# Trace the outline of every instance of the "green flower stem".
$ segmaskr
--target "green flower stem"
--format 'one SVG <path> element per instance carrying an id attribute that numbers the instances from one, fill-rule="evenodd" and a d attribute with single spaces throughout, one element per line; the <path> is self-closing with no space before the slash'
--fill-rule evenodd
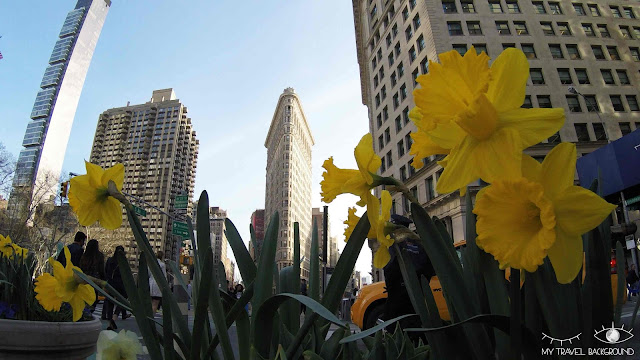
<path id="1" fill-rule="evenodd" d="M 419 201 L 414 197 L 404 183 L 392 177 L 381 177 L 377 175 L 372 174 L 374 180 L 372 186 L 386 185 L 393 186 L 392 190 L 396 190 L 401 192 L 408 200 L 415 204 L 420 205 Z"/>
<path id="2" fill-rule="evenodd" d="M 128 209 L 132 209 L 132 205 L 131 204 L 122 193 L 118 190 L 116 185 L 114 181 L 110 180 L 108 183 L 108 195 L 113 197 L 119 201 Z"/>

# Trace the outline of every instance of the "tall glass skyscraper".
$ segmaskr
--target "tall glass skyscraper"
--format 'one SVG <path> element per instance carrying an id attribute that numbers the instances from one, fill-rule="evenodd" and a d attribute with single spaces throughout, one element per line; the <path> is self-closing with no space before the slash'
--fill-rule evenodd
<path id="1" fill-rule="evenodd" d="M 68 13 L 54 47 L 37 94 L 23 141 L 23 150 L 19 153 L 15 176 L 13 181 L 14 191 L 10 200 L 10 208 L 21 209 L 20 203 L 33 197 L 34 185 L 48 178 L 59 178 L 73 121 L 85 79 L 98 39 L 111 4 L 111 0 L 78 0 L 74 9 Z M 53 194 L 57 186 L 45 191 Z"/>

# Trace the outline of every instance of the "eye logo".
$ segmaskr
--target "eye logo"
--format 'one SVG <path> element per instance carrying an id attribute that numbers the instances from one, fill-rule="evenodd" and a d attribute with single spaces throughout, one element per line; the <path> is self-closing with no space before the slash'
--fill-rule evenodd
<path id="1" fill-rule="evenodd" d="M 570 343 L 571 344 L 576 340 L 580 340 L 579 337 L 583 334 L 581 333 L 580 333 L 575 336 L 568 338 L 564 339 L 560 339 L 552 337 L 544 333 L 542 333 L 543 337 L 542 340 L 549 339 L 550 344 L 552 344 L 555 342 L 559 344 L 559 346 L 561 346 L 566 342 Z"/>
<path id="2" fill-rule="evenodd" d="M 594 336 L 595 338 L 604 343 L 611 344 L 616 344 L 624 342 L 632 338 L 633 337 L 632 330 L 625 330 L 623 324 L 621 328 L 616 328 L 612 322 L 611 328 L 606 328 L 603 326 L 601 330 L 596 330 Z"/>

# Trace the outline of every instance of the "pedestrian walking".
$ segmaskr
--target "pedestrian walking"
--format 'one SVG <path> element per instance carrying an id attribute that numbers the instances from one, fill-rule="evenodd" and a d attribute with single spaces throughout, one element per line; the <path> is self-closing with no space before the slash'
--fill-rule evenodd
<path id="1" fill-rule="evenodd" d="M 125 252 L 123 246 L 117 246 L 113 256 L 106 261 L 105 272 L 106 282 L 125 298 L 127 298 L 127 295 L 118 265 L 116 256 L 120 253 L 124 256 Z M 109 325 L 108 330 L 114 330 L 118 328 L 115 321 L 120 313 L 123 320 L 129 317 L 124 309 L 119 306 L 115 306 L 115 312 L 114 307 L 115 304 L 107 299 L 105 299 L 105 310 L 103 314 L 103 319 L 109 320 Z"/>
<path id="2" fill-rule="evenodd" d="M 87 275 L 101 280 L 105 280 L 105 266 L 104 255 L 99 249 L 99 242 L 95 239 L 93 239 L 88 242 L 85 250 L 81 257 L 79 266 L 83 273 Z M 90 306 L 92 314 L 98 301 L 97 294 L 96 295 L 96 301 Z"/>
<path id="3" fill-rule="evenodd" d="M 307 284 L 306 279 L 301 279 L 300 290 L 300 294 L 306 296 L 307 296 Z M 306 316 L 306 306 L 303 304 L 301 304 L 300 311 L 301 313 L 305 313 Z"/>
<path id="4" fill-rule="evenodd" d="M 83 248 L 87 237 L 85 233 L 78 231 L 74 237 L 74 242 L 66 247 L 70 250 L 69 251 L 71 256 L 71 263 L 75 266 L 79 267 L 81 258 L 84 252 Z M 66 267 L 66 260 L 64 251 L 61 251 L 56 260 Z"/>
<path id="5" fill-rule="evenodd" d="M 192 287 L 191 282 L 189 279 L 187 285 L 186 290 L 188 297 L 187 301 L 188 309 L 189 310 L 191 310 L 191 303 Z"/>
<path id="6" fill-rule="evenodd" d="M 149 279 L 149 285 L 150 293 L 152 300 L 152 313 L 155 315 L 160 305 L 162 298 L 162 292 L 155 278 L 150 274 Z M 166 280 L 167 276 L 166 266 L 164 262 L 164 253 L 161 251 L 157 251 L 157 261 L 162 271 L 164 277 Z"/>

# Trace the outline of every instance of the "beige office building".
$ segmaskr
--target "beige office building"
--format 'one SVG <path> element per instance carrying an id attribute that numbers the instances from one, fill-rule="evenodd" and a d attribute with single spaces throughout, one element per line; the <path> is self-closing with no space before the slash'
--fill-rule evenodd
<path id="1" fill-rule="evenodd" d="M 221 262 L 224 266 L 227 280 L 231 283 L 233 282 L 233 269 L 231 261 L 227 255 L 228 241 L 225 232 L 226 228 L 225 223 L 227 216 L 227 212 L 219 207 L 211 207 L 209 212 L 211 235 L 211 245 L 213 252 L 213 260 L 214 264 Z"/>
<path id="2" fill-rule="evenodd" d="M 181 238 L 172 234 L 172 220 L 166 215 L 136 200 L 141 199 L 158 209 L 172 215 L 183 215 L 191 213 L 191 204 L 187 210 L 174 209 L 175 196 L 183 194 L 193 198 L 194 185 L 199 143 L 191 123 L 191 119 L 187 117 L 187 107 L 177 99 L 172 89 L 154 90 L 150 102 L 106 110 L 99 117 L 90 158 L 91 162 L 106 168 L 122 162 L 125 167 L 124 193 L 131 195 L 131 202 L 146 209 L 147 215 L 140 217 L 142 225 L 152 246 L 157 250 L 165 252 L 165 258 L 176 259 L 177 245 Z M 119 236 L 127 240 L 127 251 L 131 264 L 137 267 L 137 244 L 133 241 L 126 217 L 122 227 L 113 233 L 114 237 Z"/>
<path id="3" fill-rule="evenodd" d="M 384 160 L 380 174 L 387 176 L 392 175 L 403 180 L 431 215 L 442 218 L 454 241 L 464 239 L 464 204 L 458 193 L 438 194 L 435 189 L 441 170 L 433 157 L 425 160 L 426 166 L 414 172 L 409 151 L 412 142 L 409 135 L 415 128 L 408 118 L 409 110 L 415 106 L 411 92 L 417 86 L 416 77 L 428 71 L 428 60 L 437 61 L 437 54 L 452 50 L 463 53 L 472 46 L 495 59 L 506 47 L 520 48 L 530 60 L 530 75 L 524 107 L 560 107 L 566 110 L 566 123 L 558 134 L 526 151 L 539 160 L 556 144 L 561 141 L 577 143 L 579 157 L 640 127 L 640 108 L 638 104 L 640 77 L 640 3 L 627 1 L 445 0 L 353 0 L 354 18 L 363 103 L 368 107 L 370 129 L 377 154 Z M 397 214 L 409 213 L 409 204 L 394 193 L 394 209 Z M 373 281 L 381 280 L 380 271 L 374 273 Z M 573 86 L 578 93 L 570 93 L 568 86 Z"/>
<path id="4" fill-rule="evenodd" d="M 280 95 L 265 143 L 267 151 L 265 206 L 264 224 L 266 229 L 273 215 L 277 210 L 280 220 L 276 258 L 278 270 L 293 264 L 293 222 L 299 222 L 301 250 L 301 254 L 305 259 L 302 265 L 301 276 L 308 279 L 312 216 L 311 195 L 312 181 L 311 151 L 314 141 L 299 98 L 293 88 L 288 88 Z"/>

